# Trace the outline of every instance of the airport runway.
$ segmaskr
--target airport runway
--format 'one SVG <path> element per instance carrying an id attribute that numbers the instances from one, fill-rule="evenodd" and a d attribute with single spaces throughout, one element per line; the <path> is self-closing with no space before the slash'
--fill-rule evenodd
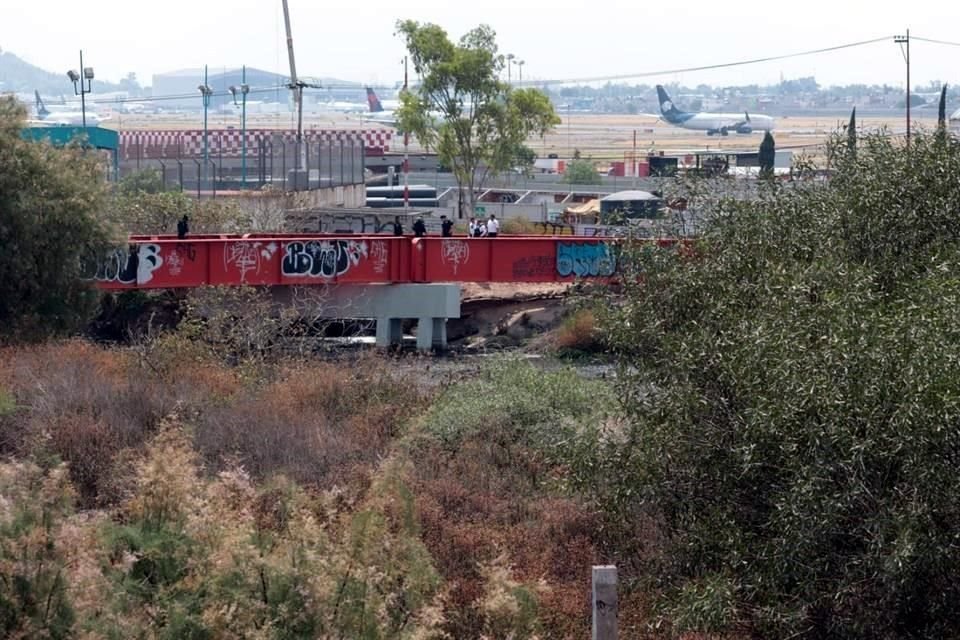
<path id="1" fill-rule="evenodd" d="M 638 156 L 662 152 L 666 154 L 688 153 L 699 150 L 732 151 L 758 149 L 763 133 L 709 136 L 704 132 L 679 128 L 647 115 L 586 114 L 580 113 L 565 114 L 560 112 L 562 123 L 542 139 L 536 138 L 527 141 L 541 159 L 555 153 L 559 158 L 569 158 L 575 150 L 600 164 L 623 159 L 634 150 L 634 134 Z M 774 134 L 778 148 L 817 153 L 828 136 L 846 123 L 848 116 L 832 113 L 779 116 Z M 117 114 L 103 126 L 120 130 L 145 129 L 199 129 L 202 125 L 202 112 L 169 114 Z M 304 114 L 304 129 L 384 129 L 383 125 L 370 122 L 357 115 L 312 112 Z M 904 130 L 903 114 L 895 112 L 858 116 L 858 124 L 865 130 L 877 130 L 884 127 L 895 134 Z M 296 127 L 295 114 L 248 114 L 247 127 L 290 129 Z M 208 123 L 210 130 L 241 129 L 240 118 L 234 114 L 210 113 Z M 923 112 L 914 116 L 914 127 L 934 128 L 936 124 L 935 113 Z M 402 151 L 402 135 L 394 134 L 390 147 L 391 152 Z M 411 153 L 420 153 L 424 150 L 412 139 L 409 149 Z"/>

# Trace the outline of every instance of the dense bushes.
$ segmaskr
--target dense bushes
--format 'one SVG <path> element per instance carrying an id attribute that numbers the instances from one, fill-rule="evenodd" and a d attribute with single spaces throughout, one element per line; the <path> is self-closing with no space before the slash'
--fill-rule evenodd
<path id="1" fill-rule="evenodd" d="M 336 493 L 310 493 L 280 476 L 258 487 L 240 466 L 226 469 L 213 478 L 205 480 L 184 427 L 173 417 L 162 424 L 141 455 L 131 462 L 134 472 L 128 498 L 106 514 L 93 517 L 72 512 L 66 470 L 61 465 L 45 472 L 35 465 L 0 464 L 0 568 L 0 627 L 5 637 L 166 638 L 440 638 L 439 579 L 417 534 L 401 485 L 389 470 L 351 515 L 340 510 Z"/>
<path id="2" fill-rule="evenodd" d="M 95 157 L 76 146 L 57 149 L 46 143 L 27 142 L 20 135 L 25 113 L 13 97 L 0 97 L 0 258 L 0 342 L 22 339 L 38 339 L 51 334 L 76 332 L 92 314 L 96 301 L 95 292 L 83 280 L 88 259 L 103 252 L 107 241 L 107 233 L 97 216 L 104 201 L 102 174 Z"/>
<path id="3" fill-rule="evenodd" d="M 548 373 L 520 360 L 504 360 L 485 367 L 479 376 L 448 388 L 432 406 L 406 444 L 417 463 L 411 481 L 417 500 L 424 541 L 449 585 L 447 620 L 443 628 L 455 638 L 510 637 L 577 638 L 588 634 L 590 567 L 599 554 L 595 547 L 596 516 L 565 490 L 567 443 L 583 426 L 600 419 L 614 404 L 608 388 L 600 382 L 586 382 L 570 369 Z"/>
<path id="4" fill-rule="evenodd" d="M 0 387 L 11 391 L 0 424 L 6 427 L 5 450 L 36 462 L 0 464 L 0 566 L 23 584 L 0 583 L 0 624 L 7 635 L 63 637 L 466 638 L 581 638 L 588 627 L 589 566 L 597 559 L 596 516 L 569 494 L 568 445 L 576 433 L 608 411 L 613 399 L 604 383 L 583 381 L 571 371 L 545 372 L 517 360 L 486 365 L 479 378 L 448 387 L 420 420 L 410 421 L 426 399 L 376 360 L 361 358 L 346 365 L 273 360 L 255 378 L 246 364 L 227 368 L 200 344 L 172 334 L 158 338 L 167 358 L 158 358 L 159 344 L 137 349 L 105 349 L 80 341 L 3 350 Z"/>
<path id="5" fill-rule="evenodd" d="M 829 183 L 766 189 L 756 202 L 725 202 L 699 244 L 695 260 L 663 252 L 640 253 L 626 260 L 625 294 L 600 315 L 601 329 L 625 362 L 619 390 L 632 418 L 624 433 L 612 439 L 599 432 L 584 443 L 585 466 L 576 472 L 608 511 L 622 565 L 666 595 L 663 612 L 674 628 L 737 632 L 764 637 L 951 637 L 960 633 L 958 599 L 960 486 L 957 445 L 960 440 L 960 333 L 955 320 L 960 291 L 960 144 L 937 136 L 917 135 L 908 152 L 887 137 L 869 136 L 854 154 L 837 144 L 832 155 L 837 174 Z M 646 517 L 664 534 L 665 554 L 636 542 L 631 530 Z"/>
<path id="6" fill-rule="evenodd" d="M 420 401 L 417 390 L 404 387 L 369 358 L 347 364 L 287 362 L 259 369 L 270 379 L 252 378 L 249 368 L 224 366 L 203 346 L 173 335 L 158 337 L 160 345 L 140 351 L 100 348 L 82 341 L 6 350 L 0 370 L 0 388 L 7 388 L 18 410 L 0 420 L 7 428 L 0 444 L 19 457 L 54 456 L 67 462 L 82 505 L 113 504 L 118 498 L 116 463 L 128 463 L 129 455 L 154 435 L 162 419 L 175 410 L 190 422 L 197 451 L 212 469 L 222 468 L 229 461 L 242 464 L 257 479 L 281 473 L 307 485 L 328 488 L 336 484 L 357 486 L 349 481 L 363 479 Z"/>

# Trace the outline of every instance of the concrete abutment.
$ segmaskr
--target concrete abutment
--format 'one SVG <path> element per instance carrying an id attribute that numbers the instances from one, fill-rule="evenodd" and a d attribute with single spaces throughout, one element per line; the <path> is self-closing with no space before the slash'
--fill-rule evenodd
<path id="1" fill-rule="evenodd" d="M 317 318 L 346 320 L 351 319 L 376 319 L 376 346 L 385 348 L 402 343 L 402 320 L 415 318 L 418 322 L 417 335 L 417 348 L 421 350 L 444 349 L 447 345 L 446 323 L 448 319 L 460 317 L 460 288 L 459 284 L 412 283 L 408 284 L 378 284 L 360 285 L 356 284 L 308 286 L 302 288 L 276 287 L 273 291 L 277 303 L 295 306 L 304 314 Z"/>

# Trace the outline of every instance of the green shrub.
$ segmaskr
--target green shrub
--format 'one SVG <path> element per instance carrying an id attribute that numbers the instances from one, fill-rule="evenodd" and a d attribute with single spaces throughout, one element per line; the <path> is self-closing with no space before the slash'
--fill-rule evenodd
<path id="1" fill-rule="evenodd" d="M 453 449 L 466 439 L 487 434 L 496 437 L 506 437 L 517 443 L 540 448 L 550 448 L 561 442 L 580 425 L 595 421 L 613 406 L 611 393 L 603 382 L 583 380 L 572 368 L 544 371 L 522 360 L 504 359 L 486 366 L 477 378 L 448 388 L 435 403 L 424 419 L 424 429 Z"/>
<path id="2" fill-rule="evenodd" d="M 690 258 L 662 250 L 623 256 L 625 297 L 610 299 L 599 325 L 625 365 L 618 390 L 631 419 L 622 437 L 606 440 L 599 431 L 580 451 L 596 452 L 583 476 L 599 501 L 607 510 L 621 562 L 644 568 L 649 583 L 671 597 L 667 612 L 682 627 L 719 631 L 743 630 L 761 637 L 954 637 L 960 634 L 960 611 L 953 605 L 960 596 L 960 547 L 955 542 L 960 523 L 960 468 L 957 464 L 960 362 L 960 326 L 956 321 L 960 279 L 960 142 L 918 133 L 908 151 L 886 136 L 866 136 L 854 156 L 839 139 L 830 150 L 837 173 L 829 183 L 764 188 L 756 201 L 724 202 Z M 637 544 L 631 532 L 643 516 L 657 523 L 662 543 L 654 549 Z"/>

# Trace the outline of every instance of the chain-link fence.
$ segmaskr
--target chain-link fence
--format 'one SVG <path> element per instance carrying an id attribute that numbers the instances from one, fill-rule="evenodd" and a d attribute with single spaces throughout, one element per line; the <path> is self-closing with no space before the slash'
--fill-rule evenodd
<path id="1" fill-rule="evenodd" d="M 218 193 L 246 189 L 257 189 L 269 186 L 286 191 L 296 191 L 356 184 L 364 181 L 365 163 L 365 148 L 363 140 L 305 141 L 299 143 L 281 136 L 265 137 L 251 141 L 245 149 L 234 139 L 210 133 L 205 143 L 186 138 L 162 146 L 137 143 L 125 145 L 119 164 L 120 178 L 136 172 L 151 169 L 159 172 L 166 188 L 196 193 L 200 197 L 215 197 Z"/>

